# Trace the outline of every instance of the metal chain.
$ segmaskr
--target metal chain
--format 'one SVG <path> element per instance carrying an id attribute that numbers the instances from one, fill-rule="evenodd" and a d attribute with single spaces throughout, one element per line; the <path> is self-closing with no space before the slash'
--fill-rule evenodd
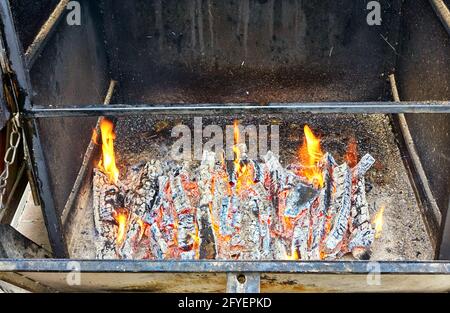
<path id="1" fill-rule="evenodd" d="M 5 209 L 4 205 L 3 200 L 6 190 L 9 174 L 9 170 L 10 166 L 14 163 L 16 156 L 17 150 L 20 143 L 21 138 L 21 134 L 19 130 L 19 125 L 18 114 L 15 114 L 12 119 L 12 129 L 9 138 L 9 146 L 5 154 L 4 159 L 4 169 L 0 176 L 0 213 Z"/>

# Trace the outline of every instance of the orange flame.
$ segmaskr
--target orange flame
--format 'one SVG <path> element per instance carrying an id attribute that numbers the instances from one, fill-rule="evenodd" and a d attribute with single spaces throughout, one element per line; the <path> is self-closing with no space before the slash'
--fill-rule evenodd
<path id="1" fill-rule="evenodd" d="M 114 211 L 113 216 L 118 226 L 116 237 L 116 242 L 118 246 L 121 246 L 125 239 L 127 229 L 128 219 L 128 215 L 127 211 L 122 209 L 117 209 L 119 210 Z"/>
<path id="2" fill-rule="evenodd" d="M 346 153 L 345 158 L 346 163 L 351 167 L 355 167 L 357 165 L 358 159 L 358 150 L 356 141 L 354 137 L 352 137 L 349 142 Z"/>
<path id="3" fill-rule="evenodd" d="M 288 260 L 299 260 L 299 257 L 297 249 L 294 249 L 291 254 L 292 255 L 287 255 L 289 254 L 285 253 L 285 259 Z"/>
<path id="4" fill-rule="evenodd" d="M 323 176 L 322 171 L 318 165 L 319 161 L 322 159 L 324 154 L 321 149 L 320 143 L 320 139 L 316 137 L 308 125 L 304 125 L 304 135 L 303 143 L 300 149 L 299 154 L 299 160 L 303 167 L 299 174 L 307 179 L 307 181 L 316 187 L 322 188 L 324 184 Z"/>
<path id="5" fill-rule="evenodd" d="M 375 238 L 377 239 L 381 237 L 382 230 L 383 224 L 383 216 L 385 207 L 383 205 L 375 215 L 372 222 L 374 226 L 375 232 Z"/>
<path id="6" fill-rule="evenodd" d="M 102 143 L 102 158 L 99 163 L 98 166 L 108 177 L 111 182 L 117 183 L 119 175 L 119 171 L 116 165 L 115 159 L 114 146 L 115 134 L 113 130 L 114 126 L 112 122 L 106 118 L 102 118 L 100 124 Z"/>
<path id="7" fill-rule="evenodd" d="M 236 176 L 236 190 L 238 191 L 242 189 L 243 187 L 253 185 L 253 171 L 250 167 L 245 164 L 241 164 L 241 157 L 242 153 L 239 147 L 240 140 L 240 136 L 239 125 L 237 120 L 235 120 L 233 129 L 234 133 L 234 143 L 233 147 L 234 157 L 234 169 Z"/>
<path id="8" fill-rule="evenodd" d="M 233 152 L 234 154 L 234 165 L 235 171 L 237 175 L 240 173 L 241 167 L 240 162 L 241 156 L 241 152 L 238 146 L 240 139 L 240 134 L 238 122 L 236 119 L 234 122 L 233 132 L 234 138 Z"/>

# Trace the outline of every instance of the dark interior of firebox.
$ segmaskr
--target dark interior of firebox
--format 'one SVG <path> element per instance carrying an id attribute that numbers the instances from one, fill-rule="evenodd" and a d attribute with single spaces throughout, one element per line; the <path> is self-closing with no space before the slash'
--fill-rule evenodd
<path id="1" fill-rule="evenodd" d="M 424 73 L 435 74 L 421 80 L 430 88 L 422 92 L 421 84 L 413 81 L 411 70 L 422 64 L 407 50 L 414 46 L 412 34 L 430 33 L 426 41 L 445 41 L 438 22 L 424 1 L 417 1 L 417 6 L 399 1 L 380 1 L 383 11 L 383 24 L 369 27 L 366 18 L 366 1 L 187 1 L 159 0 L 153 1 L 84 1 L 81 27 L 73 27 L 62 22 L 34 64 L 30 74 L 34 89 L 33 102 L 36 106 L 57 107 L 102 103 L 111 78 L 117 82 L 112 104 L 156 104 L 255 103 L 260 105 L 283 102 L 392 101 L 387 75 L 396 71 L 399 75 L 399 89 L 412 100 L 419 98 L 443 100 L 447 91 L 448 73 L 443 76 L 438 72 L 450 61 L 444 57 L 439 68 L 427 68 Z M 373 242 L 371 260 L 425 260 L 434 258 L 434 250 L 405 160 L 408 154 L 401 146 L 391 116 L 386 114 L 294 114 L 276 114 L 201 116 L 203 126 L 214 124 L 223 128 L 237 120 L 243 125 L 280 125 L 280 160 L 283 165 L 295 162 L 303 137 L 303 128 L 306 123 L 320 136 L 323 150 L 331 153 L 339 164 L 343 162 L 349 140 L 356 140 L 359 158 L 368 152 L 377 160 L 366 176 L 367 200 L 371 216 L 384 207 L 383 234 Z M 51 181 L 55 205 L 63 222 L 71 258 L 96 258 L 92 192 L 93 171 L 100 157 L 99 146 L 89 144 L 98 117 L 81 118 L 38 118 Z M 137 163 L 153 159 L 166 160 L 172 143 L 171 129 L 178 124 L 192 125 L 194 116 L 167 115 L 159 116 L 142 114 L 125 117 L 109 116 L 115 122 L 117 163 L 121 174 Z M 412 23 L 421 13 L 434 23 Z M 25 31 L 21 35 L 24 42 L 29 35 Z M 445 122 L 438 125 L 445 134 Z M 86 170 L 86 175 L 80 175 L 80 168 Z M 414 29 L 424 24 L 427 29 Z"/>

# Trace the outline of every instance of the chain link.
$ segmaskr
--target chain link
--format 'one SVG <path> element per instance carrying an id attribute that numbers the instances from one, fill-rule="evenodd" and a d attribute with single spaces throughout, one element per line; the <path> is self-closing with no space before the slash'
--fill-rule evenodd
<path id="1" fill-rule="evenodd" d="M 9 139 L 9 146 L 5 154 L 4 159 L 4 169 L 0 176 L 0 212 L 4 211 L 4 206 L 3 199 L 5 194 L 9 175 L 9 171 L 10 167 L 15 161 L 17 150 L 19 146 L 21 138 L 21 134 L 19 130 L 18 114 L 15 114 L 12 119 L 12 125 L 10 134 Z"/>

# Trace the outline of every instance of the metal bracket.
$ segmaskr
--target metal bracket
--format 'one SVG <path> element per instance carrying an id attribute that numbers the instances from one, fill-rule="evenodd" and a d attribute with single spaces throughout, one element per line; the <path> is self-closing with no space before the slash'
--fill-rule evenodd
<path id="1" fill-rule="evenodd" d="M 227 293 L 260 293 L 260 273 L 227 273 Z"/>

